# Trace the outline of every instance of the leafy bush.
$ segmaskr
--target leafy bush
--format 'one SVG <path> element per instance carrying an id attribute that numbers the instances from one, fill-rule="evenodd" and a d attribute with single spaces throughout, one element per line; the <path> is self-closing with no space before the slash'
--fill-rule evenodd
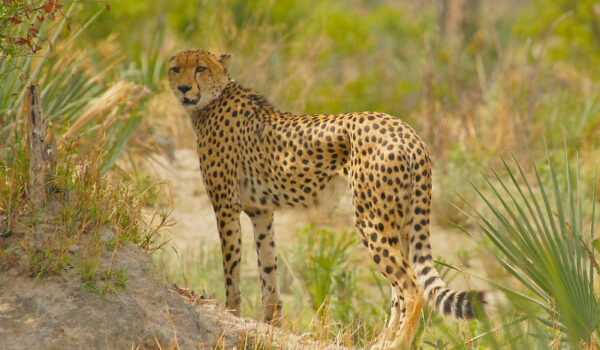
<path id="1" fill-rule="evenodd" d="M 50 44 L 47 37 L 39 32 L 39 25 L 45 22 L 51 22 L 58 18 L 63 16 L 63 4 L 61 0 L 33 0 L 27 1 L 9 0 L 0 2 L 0 28 L 2 28 L 2 32 L 0 32 L 0 59 L 9 61 L 14 57 L 34 55 L 43 48 L 43 44 Z"/>

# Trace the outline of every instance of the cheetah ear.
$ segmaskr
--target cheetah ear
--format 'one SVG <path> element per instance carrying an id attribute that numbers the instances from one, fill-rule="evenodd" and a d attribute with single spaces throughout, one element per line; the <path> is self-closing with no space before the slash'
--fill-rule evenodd
<path id="1" fill-rule="evenodd" d="M 230 65 L 232 57 L 232 55 L 228 53 L 225 53 L 220 56 L 218 61 L 222 64 L 225 69 L 228 69 Z"/>

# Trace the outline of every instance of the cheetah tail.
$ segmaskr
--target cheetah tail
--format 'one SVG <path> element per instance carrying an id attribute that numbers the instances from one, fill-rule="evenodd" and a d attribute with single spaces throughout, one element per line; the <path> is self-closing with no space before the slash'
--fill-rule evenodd
<path id="1" fill-rule="evenodd" d="M 423 208 L 423 204 L 430 204 L 431 198 L 431 173 L 428 156 L 418 171 L 413 170 L 413 178 L 411 182 L 412 191 L 410 209 L 414 216 L 410 229 L 411 244 L 410 251 L 410 259 L 418 281 L 431 307 L 445 315 L 462 319 L 485 318 L 489 311 L 484 292 L 479 291 L 457 292 L 448 288 L 436 269 L 432 258 L 429 237 L 429 209 Z"/>
<path id="2" fill-rule="evenodd" d="M 485 293 L 481 291 L 463 291 L 459 292 L 449 289 L 439 276 L 433 265 L 432 260 L 429 260 L 432 264 L 416 264 L 415 269 L 417 273 L 419 285 L 423 288 L 424 292 L 431 307 L 444 315 L 462 319 L 486 318 L 487 313 L 487 304 L 485 298 Z"/>

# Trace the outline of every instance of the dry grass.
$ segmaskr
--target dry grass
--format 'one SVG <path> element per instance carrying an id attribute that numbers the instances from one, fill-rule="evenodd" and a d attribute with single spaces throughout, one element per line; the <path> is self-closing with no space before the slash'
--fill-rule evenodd
<path id="1" fill-rule="evenodd" d="M 78 154 L 67 144 L 63 144 L 63 149 L 59 154 L 58 165 L 54 174 L 50 174 L 46 187 L 45 206 L 40 210 L 32 211 L 25 188 L 27 169 L 19 157 L 3 162 L 2 168 L 6 170 L 6 178 L 0 182 L 0 210 L 7 219 L 1 223 L 0 231 L 16 240 L 28 258 L 27 273 L 36 277 L 59 273 L 67 266 L 75 267 L 88 287 L 100 293 L 122 286 L 125 282 L 122 271 L 113 270 L 114 260 L 120 246 L 130 241 L 150 250 L 160 247 L 159 233 L 172 223 L 165 214 L 156 214 L 152 222 L 146 221 L 143 213 L 147 200 L 148 188 L 137 191 L 129 184 L 113 184 L 101 175 L 104 146 L 98 143 L 91 152 Z M 106 230 L 114 233 L 114 237 L 107 244 L 101 238 Z M 7 248 L 5 240 L 0 250 L 4 253 Z M 23 149 L 15 151 L 27 154 Z"/>
<path id="2" fill-rule="evenodd" d="M 72 139 L 77 136 L 82 141 L 83 128 L 88 132 L 98 132 L 101 134 L 106 134 L 116 121 L 130 117 L 129 112 L 140 104 L 141 100 L 149 94 L 149 90 L 145 87 L 132 82 L 118 81 L 97 98 L 90 100 L 83 110 L 78 118 L 66 131 L 62 136 L 59 143 L 62 146 L 69 143 L 73 148 Z"/>

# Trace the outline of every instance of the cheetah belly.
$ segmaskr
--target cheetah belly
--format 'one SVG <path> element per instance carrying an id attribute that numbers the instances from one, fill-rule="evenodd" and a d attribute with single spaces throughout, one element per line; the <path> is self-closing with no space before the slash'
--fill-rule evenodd
<path id="1" fill-rule="evenodd" d="M 269 208 L 294 207 L 300 206 L 307 207 L 314 205 L 318 200 L 320 194 L 337 173 L 336 171 L 328 170 L 315 170 L 307 174 L 297 168 L 292 167 L 292 169 L 285 169 L 281 168 L 269 175 L 265 172 L 259 175 L 245 176 L 240 180 L 240 189 L 241 201 L 244 208 Z"/>
<path id="2" fill-rule="evenodd" d="M 286 142 L 286 147 L 278 147 L 269 139 L 264 140 L 260 159 L 245 160 L 240 180 L 241 200 L 244 205 L 262 208 L 297 207 L 295 206 L 309 207 L 318 202 L 319 195 L 347 163 L 348 155 L 343 151 L 349 147 L 338 147 L 330 142 L 325 142 L 313 137 L 310 143 L 303 141 L 295 145 Z M 347 143 L 347 139 L 339 142 Z"/>

